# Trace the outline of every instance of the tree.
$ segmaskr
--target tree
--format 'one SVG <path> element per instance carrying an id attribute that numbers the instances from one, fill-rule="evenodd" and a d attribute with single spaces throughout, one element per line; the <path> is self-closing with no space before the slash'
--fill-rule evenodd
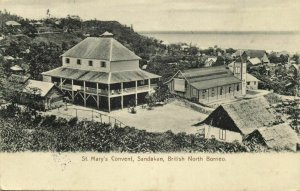
<path id="1" fill-rule="evenodd" d="M 288 109 L 289 119 L 293 120 L 291 121 L 291 125 L 297 133 L 300 133 L 300 119 L 299 121 L 300 117 L 300 100 L 298 99 L 294 99 L 290 104 L 289 108 Z"/>
<path id="2" fill-rule="evenodd" d="M 38 44 L 32 44 L 30 48 L 30 52 L 27 56 L 26 54 L 25 60 L 29 63 L 29 67 L 28 71 L 32 78 L 37 80 L 41 80 L 41 73 L 58 67 L 60 66 L 60 60 L 58 56 L 62 54 L 62 50 L 61 47 L 53 43 L 47 44 L 43 42 L 42 42 Z"/>
<path id="3" fill-rule="evenodd" d="M 170 97 L 171 94 L 167 85 L 166 84 L 162 84 L 164 83 L 160 81 L 159 80 L 158 85 L 155 89 L 154 98 L 157 102 L 162 102 L 166 100 L 166 99 Z"/>
<path id="4" fill-rule="evenodd" d="M 218 56 L 216 62 L 211 65 L 214 66 L 220 66 L 225 64 L 225 60 L 222 56 Z"/>

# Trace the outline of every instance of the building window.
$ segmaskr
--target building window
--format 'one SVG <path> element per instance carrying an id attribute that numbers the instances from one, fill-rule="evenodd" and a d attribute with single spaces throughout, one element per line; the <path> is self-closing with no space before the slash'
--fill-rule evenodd
<path id="1" fill-rule="evenodd" d="M 219 139 L 222 140 L 226 140 L 226 130 L 220 129 L 219 132 Z"/>
<path id="2" fill-rule="evenodd" d="M 197 96 L 197 89 L 193 89 L 193 96 Z"/>
<path id="3" fill-rule="evenodd" d="M 236 74 L 239 74 L 240 72 L 240 67 L 236 67 Z"/>
<path id="4" fill-rule="evenodd" d="M 66 58 L 65 61 L 68 65 L 70 63 L 70 59 L 68 58 Z"/>
<path id="5" fill-rule="evenodd" d="M 256 85 L 256 81 L 254 81 L 254 85 Z"/>
<path id="6" fill-rule="evenodd" d="M 236 89 L 237 89 L 238 92 L 240 88 L 239 89 L 239 84 L 238 84 Z"/>
<path id="7" fill-rule="evenodd" d="M 77 59 L 77 64 L 80 65 L 81 65 L 81 60 L 79 59 Z"/>
<path id="8" fill-rule="evenodd" d="M 93 66 L 93 61 L 91 59 L 89 62 L 89 66 Z"/>
<path id="9" fill-rule="evenodd" d="M 106 67 L 106 62 L 101 61 L 103 62 L 101 62 L 101 67 L 105 67 L 104 68 Z"/>
<path id="10" fill-rule="evenodd" d="M 223 88 L 220 88 L 220 95 L 224 94 L 223 93 Z"/>
<path id="11" fill-rule="evenodd" d="M 247 82 L 247 85 L 250 85 L 250 82 Z"/>
<path id="12" fill-rule="evenodd" d="M 213 87 L 212 89 L 211 93 L 212 92 L 211 96 L 214 97 L 215 94 L 214 89 Z"/>
<path id="13" fill-rule="evenodd" d="M 230 86 L 228 90 L 229 92 L 230 94 L 231 92 L 231 88 Z"/>

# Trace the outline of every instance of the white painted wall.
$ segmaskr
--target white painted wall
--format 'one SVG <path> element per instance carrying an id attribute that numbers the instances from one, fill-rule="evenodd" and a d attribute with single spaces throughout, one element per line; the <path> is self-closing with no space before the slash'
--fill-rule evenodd
<path id="1" fill-rule="evenodd" d="M 135 70 L 139 69 L 139 60 L 131 60 L 127 61 L 115 61 L 110 63 L 110 70 L 111 72 L 120 71 L 126 71 Z"/>
<path id="2" fill-rule="evenodd" d="M 203 128 L 205 128 L 205 138 L 209 139 L 214 137 L 216 139 L 220 141 L 228 142 L 232 142 L 236 140 L 236 141 L 241 142 L 242 142 L 242 135 L 239 133 L 227 130 L 223 130 L 219 128 L 207 125 L 204 125 Z M 223 137 L 222 135 L 223 133 Z"/>
<path id="3" fill-rule="evenodd" d="M 62 62 L 64 67 L 69 67 L 79 69 L 90 70 L 106 72 L 109 72 L 110 68 L 110 62 L 108 61 L 102 60 L 88 59 L 74 58 L 66 57 L 62 57 Z M 106 67 L 101 67 L 101 62 L 106 62 Z M 70 59 L 70 63 L 68 65 L 66 62 L 66 58 L 68 58 Z M 77 59 L 79 59 L 81 60 L 81 64 L 79 66 L 77 63 Z M 93 65 L 91 66 L 89 66 L 89 61 L 93 61 Z"/>

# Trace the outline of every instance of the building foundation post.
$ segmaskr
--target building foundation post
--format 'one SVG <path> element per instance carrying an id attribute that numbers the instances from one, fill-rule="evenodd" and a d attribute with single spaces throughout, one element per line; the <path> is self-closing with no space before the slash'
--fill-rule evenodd
<path id="1" fill-rule="evenodd" d="M 135 104 L 137 107 L 138 103 L 137 92 L 137 84 L 138 84 L 136 80 L 135 83 L 135 87 L 136 85 L 135 90 Z"/>
<path id="2" fill-rule="evenodd" d="M 71 81 L 72 85 L 71 84 L 72 92 L 72 102 L 74 102 L 74 90 L 73 86 L 74 84 L 73 80 Z"/>
<path id="3" fill-rule="evenodd" d="M 86 107 L 86 88 L 85 81 L 83 82 L 84 84 L 84 107 Z"/>
<path id="4" fill-rule="evenodd" d="M 98 91 L 99 87 L 98 89 L 98 83 L 96 83 L 96 87 L 97 99 L 97 107 L 99 110 L 99 96 Z"/>
<path id="5" fill-rule="evenodd" d="M 123 109 L 124 105 L 123 107 L 124 103 L 123 92 L 123 82 L 121 82 L 121 109 Z"/>

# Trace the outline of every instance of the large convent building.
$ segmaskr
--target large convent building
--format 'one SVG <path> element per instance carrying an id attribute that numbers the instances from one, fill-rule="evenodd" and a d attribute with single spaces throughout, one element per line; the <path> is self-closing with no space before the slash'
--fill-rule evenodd
<path id="1" fill-rule="evenodd" d="M 42 73 L 43 77 L 43 81 L 52 82 L 56 84 L 65 94 L 69 96 L 73 103 L 96 108 L 110 112 L 112 110 L 127 107 L 132 100 L 136 104 L 144 102 L 145 96 L 157 86 L 160 76 L 144 71 L 139 68 L 139 61 L 141 58 L 136 55 L 112 37 L 114 36 L 110 33 L 107 32 L 99 37 L 88 37 L 67 51 L 62 56 L 62 66 L 58 68 Z"/>

